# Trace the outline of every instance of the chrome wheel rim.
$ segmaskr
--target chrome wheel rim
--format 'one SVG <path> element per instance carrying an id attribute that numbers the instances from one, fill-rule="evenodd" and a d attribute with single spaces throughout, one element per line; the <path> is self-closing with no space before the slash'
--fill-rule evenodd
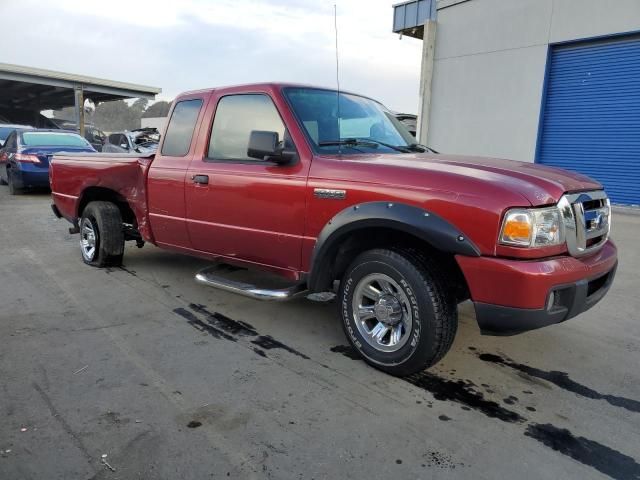
<path id="1" fill-rule="evenodd" d="M 81 224 L 81 249 L 83 257 L 88 261 L 92 261 L 94 258 L 96 250 L 97 237 L 97 233 L 91 221 L 87 218 L 83 218 Z"/>
<path id="2" fill-rule="evenodd" d="M 388 353 L 397 351 L 405 345 L 410 336 L 413 321 L 410 301 L 404 291 L 397 282 L 385 274 L 375 273 L 366 276 L 360 280 L 356 286 L 352 300 L 353 318 L 359 332 L 365 341 L 372 347 L 379 351 Z"/>

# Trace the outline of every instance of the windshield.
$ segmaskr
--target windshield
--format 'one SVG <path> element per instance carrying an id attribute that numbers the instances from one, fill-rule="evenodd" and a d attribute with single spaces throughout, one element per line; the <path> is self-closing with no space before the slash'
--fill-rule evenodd
<path id="1" fill-rule="evenodd" d="M 338 153 L 349 154 L 382 152 L 387 153 L 398 153 L 415 144 L 415 139 L 401 123 L 381 104 L 373 100 L 352 94 L 340 93 L 338 106 L 338 93 L 335 91 L 311 88 L 296 88 L 284 88 L 284 93 L 313 147 L 318 153 Z"/>
<path id="2" fill-rule="evenodd" d="M 22 144 L 25 146 L 32 146 L 36 147 L 45 146 L 54 146 L 77 147 L 85 148 L 89 146 L 88 142 L 83 138 L 76 134 L 72 133 L 44 132 L 24 132 L 22 135 Z"/>

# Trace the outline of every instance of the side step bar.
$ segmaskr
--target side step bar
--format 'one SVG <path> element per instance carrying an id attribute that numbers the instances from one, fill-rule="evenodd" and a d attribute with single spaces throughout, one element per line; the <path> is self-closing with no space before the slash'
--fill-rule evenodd
<path id="1" fill-rule="evenodd" d="M 216 273 L 217 267 L 208 267 L 197 273 L 195 277 L 196 282 L 209 286 L 255 299 L 265 301 L 285 301 L 305 295 L 307 292 L 305 284 L 297 284 L 286 288 L 276 289 L 272 289 L 262 288 L 251 284 L 230 280 Z"/>

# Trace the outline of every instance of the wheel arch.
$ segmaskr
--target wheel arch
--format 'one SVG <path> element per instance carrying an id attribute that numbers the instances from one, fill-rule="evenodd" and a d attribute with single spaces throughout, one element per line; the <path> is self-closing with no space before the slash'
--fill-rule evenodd
<path id="1" fill-rule="evenodd" d="M 107 201 L 113 203 L 119 208 L 124 223 L 136 224 L 136 217 L 133 210 L 124 196 L 114 190 L 104 187 L 93 186 L 85 189 L 79 199 L 77 210 L 77 218 L 81 217 L 84 210 L 89 203 L 93 201 Z"/>
<path id="2" fill-rule="evenodd" d="M 480 250 L 457 228 L 437 214 L 415 206 L 390 202 L 369 202 L 350 207 L 340 212 L 327 223 L 318 237 L 313 252 L 308 280 L 308 286 L 311 291 L 330 290 L 334 280 L 340 278 L 354 257 L 363 251 L 373 248 L 381 247 L 406 248 L 421 252 L 426 255 L 436 256 L 445 268 L 451 271 L 452 286 L 461 287 L 458 297 L 464 297 L 468 295 L 466 283 L 453 255 L 480 256 Z"/>

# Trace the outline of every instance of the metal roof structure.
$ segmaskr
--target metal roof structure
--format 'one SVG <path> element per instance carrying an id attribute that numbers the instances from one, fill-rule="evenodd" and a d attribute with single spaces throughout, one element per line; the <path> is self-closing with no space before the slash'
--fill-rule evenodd
<path id="1" fill-rule="evenodd" d="M 424 23 L 429 20 L 435 19 L 437 8 L 437 0 L 412 0 L 394 5 L 393 32 L 417 38 L 423 39 Z"/>
<path id="2" fill-rule="evenodd" d="M 140 85 L 121 82 L 36 68 L 0 63 L 0 109 L 17 109 L 38 111 L 73 106 L 75 102 L 76 91 L 81 90 L 84 97 L 90 99 L 95 103 L 138 97 L 152 99 L 161 92 L 161 88 Z"/>

